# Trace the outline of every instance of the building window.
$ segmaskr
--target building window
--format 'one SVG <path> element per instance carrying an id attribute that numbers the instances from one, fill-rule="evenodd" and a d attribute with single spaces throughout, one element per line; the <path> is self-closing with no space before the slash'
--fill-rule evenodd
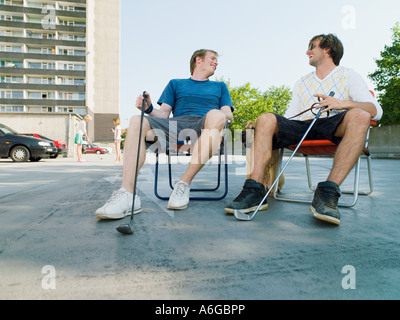
<path id="1" fill-rule="evenodd" d="M 66 113 L 72 113 L 74 112 L 74 108 L 68 107 L 59 107 L 58 110 L 59 108 L 59 112 Z"/>
<path id="2" fill-rule="evenodd" d="M 42 112 L 45 113 L 54 113 L 55 111 L 55 107 L 42 107 Z"/>
<path id="3" fill-rule="evenodd" d="M 1 90 L 0 93 L 0 98 L 7 99 L 22 99 L 23 97 L 23 91 L 7 91 Z"/>
<path id="4" fill-rule="evenodd" d="M 11 68 L 23 68 L 23 62 L 15 61 L 0 61 L 0 67 Z"/>
<path id="5" fill-rule="evenodd" d="M 1 107 L 0 105 L 0 112 L 4 112 L 2 113 L 9 112 L 24 112 L 24 106 L 6 106 L 2 105 Z"/>
<path id="6" fill-rule="evenodd" d="M 17 76 L 1 76 L 0 79 L 0 83 L 22 83 L 23 81 L 23 77 Z"/>

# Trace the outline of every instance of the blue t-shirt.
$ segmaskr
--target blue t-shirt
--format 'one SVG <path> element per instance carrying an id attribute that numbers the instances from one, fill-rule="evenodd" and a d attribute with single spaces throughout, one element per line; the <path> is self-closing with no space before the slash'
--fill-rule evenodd
<path id="1" fill-rule="evenodd" d="M 233 107 L 229 91 L 225 83 L 207 80 L 208 81 L 197 81 L 190 79 L 174 79 L 169 82 L 158 101 L 158 104 L 166 103 L 172 107 L 172 111 L 174 116 L 196 115 L 203 116 L 213 109 L 219 109 L 224 106 L 230 106 L 233 111 Z"/>

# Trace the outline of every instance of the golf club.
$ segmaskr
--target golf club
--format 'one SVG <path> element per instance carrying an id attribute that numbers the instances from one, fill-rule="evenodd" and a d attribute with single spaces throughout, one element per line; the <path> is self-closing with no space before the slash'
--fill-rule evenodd
<path id="1" fill-rule="evenodd" d="M 234 211 L 234 215 L 236 219 L 244 221 L 251 221 L 255 216 L 258 212 L 261 206 L 272 190 L 277 182 L 278 182 L 280 177 L 283 173 L 292 159 L 299 148 L 315 123 L 319 118 L 324 108 L 320 108 L 314 119 L 311 123 L 309 127 L 293 152 L 291 156 L 286 163 L 284 167 L 281 171 L 262 200 L 254 212 L 250 215 L 236 209 Z M 328 95 L 332 97 L 336 94 L 332 91 L 332 92 Z"/>
<path id="2" fill-rule="evenodd" d="M 144 114 L 146 103 L 146 94 L 145 96 L 146 91 L 144 91 L 143 94 L 144 100 L 143 98 L 141 113 L 140 127 L 139 134 L 138 148 L 137 155 L 136 169 L 135 172 L 134 185 L 133 196 L 131 212 L 130 223 L 128 224 L 122 224 L 116 228 L 118 232 L 119 232 L 125 235 L 129 235 L 133 234 L 133 221 L 134 211 L 135 201 L 136 189 L 137 181 L 138 169 L 140 157 L 141 140 L 142 136 L 142 130 Z"/>

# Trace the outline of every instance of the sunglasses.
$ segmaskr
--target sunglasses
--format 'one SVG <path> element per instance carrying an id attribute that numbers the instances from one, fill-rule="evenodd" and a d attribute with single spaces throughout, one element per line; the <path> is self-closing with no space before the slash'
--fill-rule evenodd
<path id="1" fill-rule="evenodd" d="M 308 50 L 313 50 L 316 46 L 317 48 L 317 44 L 312 43 L 310 44 L 309 45 Z"/>

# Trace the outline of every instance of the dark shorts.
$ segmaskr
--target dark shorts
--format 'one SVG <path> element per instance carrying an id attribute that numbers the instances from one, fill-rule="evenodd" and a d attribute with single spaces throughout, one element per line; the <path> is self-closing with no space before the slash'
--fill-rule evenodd
<path id="1" fill-rule="evenodd" d="M 278 149 L 299 143 L 313 120 L 304 121 L 294 120 L 289 120 L 281 115 L 275 114 L 278 124 L 279 129 L 278 136 L 274 138 L 273 149 Z M 340 143 L 342 139 L 334 136 L 338 126 L 342 121 L 347 112 L 344 112 L 328 118 L 321 118 L 317 120 L 308 134 L 305 140 L 320 140 L 327 139 L 336 144 Z"/>
<path id="2" fill-rule="evenodd" d="M 191 143 L 194 143 L 200 135 L 205 123 L 206 116 L 181 116 L 165 119 L 160 118 L 146 117 L 157 138 L 157 143 L 150 142 L 145 143 L 153 152 L 157 147 L 160 152 L 165 152 L 167 147 L 171 145 L 177 144 L 177 141 L 182 141 L 186 139 L 186 137 L 190 137 Z"/>

